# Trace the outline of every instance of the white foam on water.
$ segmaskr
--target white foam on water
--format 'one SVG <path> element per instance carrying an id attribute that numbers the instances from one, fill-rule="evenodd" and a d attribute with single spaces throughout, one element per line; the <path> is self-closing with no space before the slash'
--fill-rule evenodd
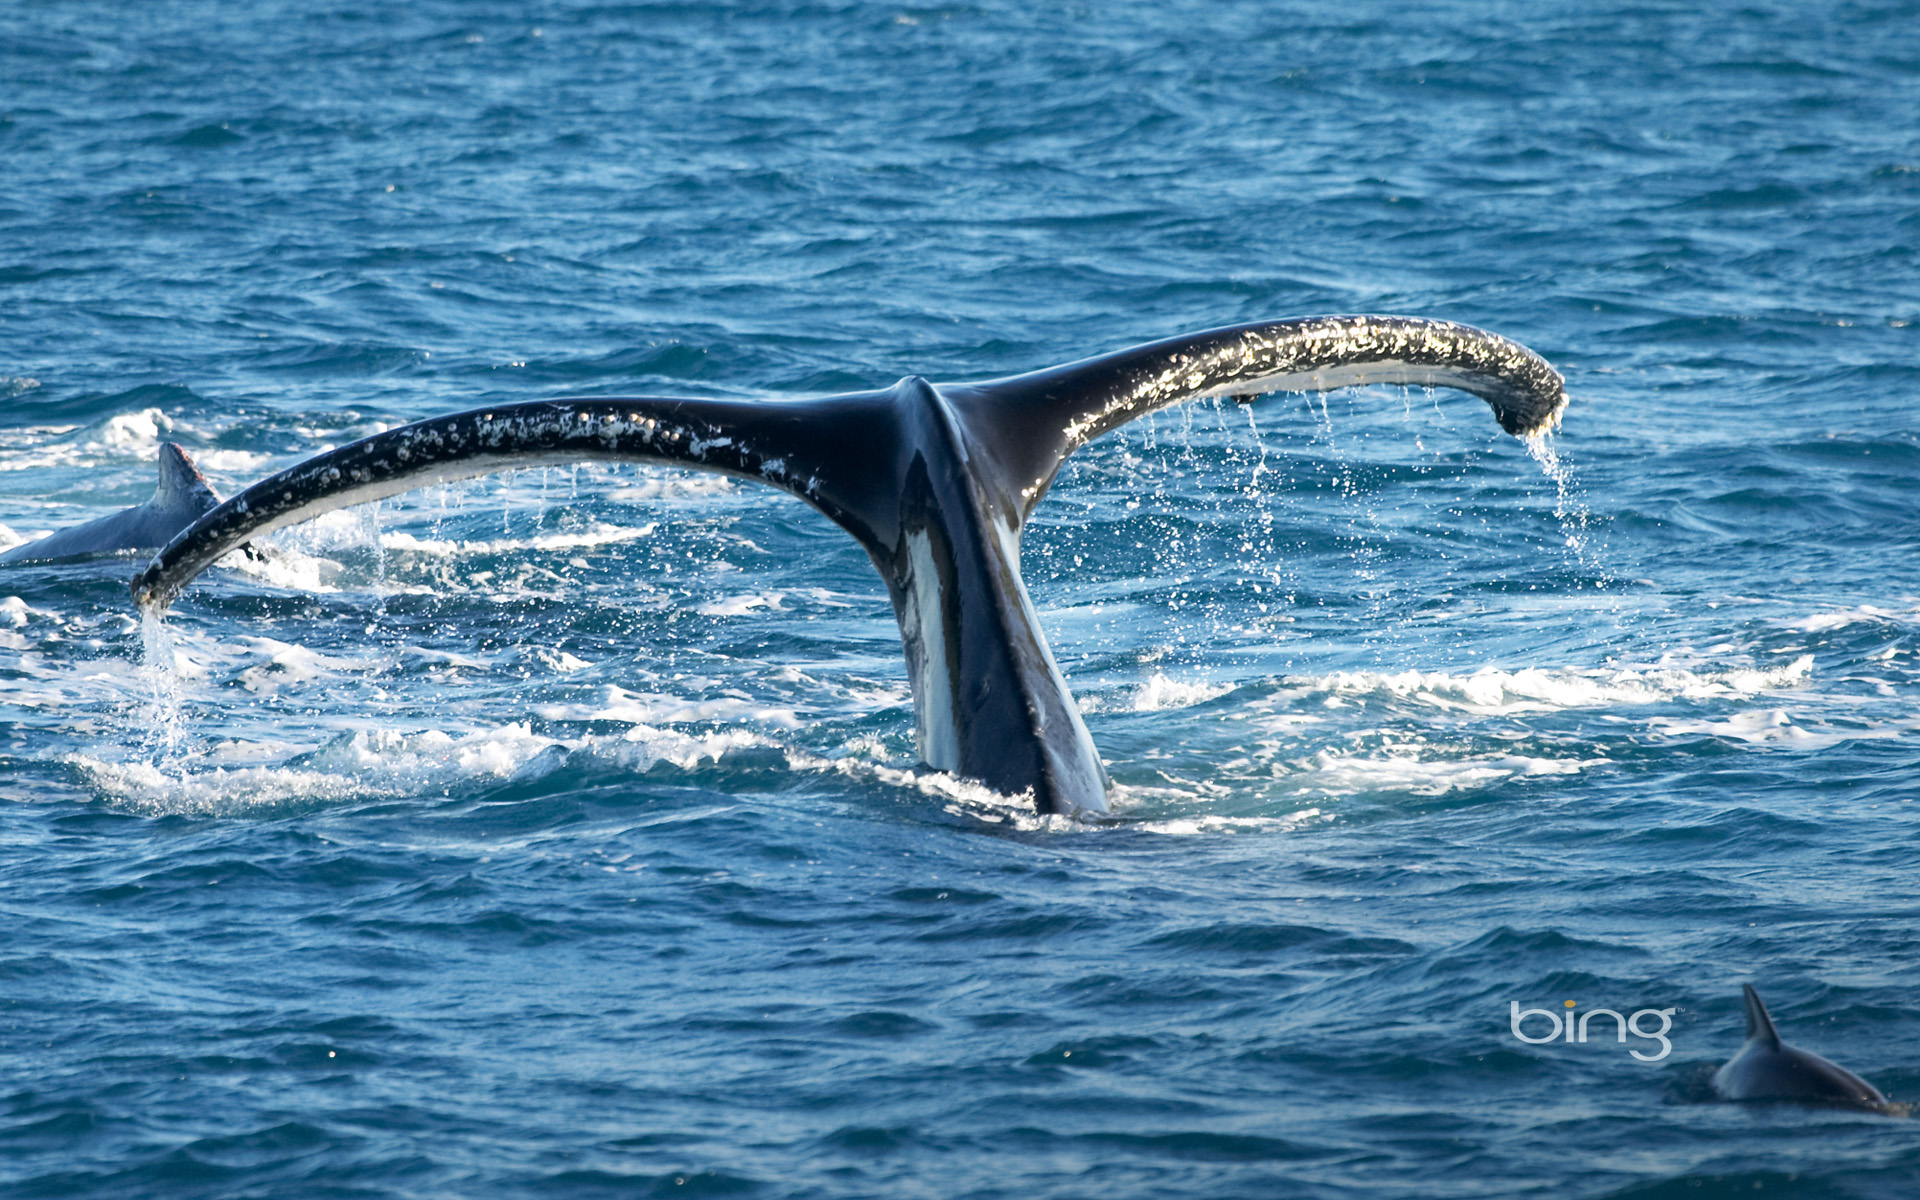
<path id="1" fill-rule="evenodd" d="M 1502 715 L 1662 703 L 1680 699 L 1737 699 L 1792 687 L 1810 678 L 1814 656 L 1802 655 L 1776 668 L 1742 667 L 1716 671 L 1663 666 L 1607 668 L 1525 668 L 1514 672 L 1486 668 L 1468 675 L 1439 672 L 1336 672 L 1319 676 L 1289 676 L 1283 681 L 1287 686 L 1327 694 L 1327 706 L 1336 707 L 1349 698 L 1377 697 L 1412 700 L 1442 708 L 1484 715 Z"/>
<path id="2" fill-rule="evenodd" d="M 204 473 L 213 474 L 237 481 L 236 491 L 274 472 L 281 464 L 288 465 L 304 460 L 308 455 L 298 454 L 289 456 L 234 449 L 209 448 L 189 452 L 194 464 Z"/>
<path id="3" fill-rule="evenodd" d="M 1231 691 L 1234 685 L 1202 681 L 1180 681 L 1156 672 L 1138 687 L 1117 695 L 1091 695 L 1083 698 L 1080 706 L 1083 712 L 1151 712 L 1181 709 L 1208 702 Z"/>
<path id="4" fill-rule="evenodd" d="M 1920 606 L 1905 612 L 1868 605 L 1861 606 L 1832 610 L 1781 623 L 1784 628 L 1806 633 L 1830 632 L 1857 624 L 1912 624 L 1920 621 Z"/>
<path id="5" fill-rule="evenodd" d="M 332 560 L 276 546 L 253 558 L 238 550 L 225 555 L 216 565 L 272 587 L 292 591 L 322 594 L 342 591 L 336 583 L 343 569 L 341 564 Z"/>
<path id="6" fill-rule="evenodd" d="M 238 640 L 260 660 L 236 673 L 233 678 L 249 691 L 261 695 L 270 695 L 289 685 L 334 676 L 370 665 L 368 660 L 324 655 L 303 646 L 264 637 L 242 637 Z"/>
<path id="7" fill-rule="evenodd" d="M 442 790 L 459 781 L 508 778 L 556 742 L 533 733 L 524 722 L 460 736 L 434 730 L 408 734 L 385 730 L 355 731 L 292 763 L 231 768 L 221 766 L 203 767 L 180 755 L 168 755 L 156 762 L 113 762 L 79 754 L 68 759 L 105 797 L 139 811 L 157 814 L 232 814 L 297 804 L 411 795 Z"/>
<path id="8" fill-rule="evenodd" d="M 1177 836 L 1194 836 L 1208 834 L 1250 832 L 1289 832 L 1311 824 L 1332 821 L 1335 816 L 1316 807 L 1302 809 L 1279 817 L 1235 817 L 1205 815 L 1144 821 L 1128 826 L 1133 830 Z"/>
<path id="9" fill-rule="evenodd" d="M 1327 748 L 1307 758 L 1289 764 L 1280 772 L 1283 781 L 1293 784 L 1293 794 L 1341 796 L 1385 791 L 1432 797 L 1463 789 L 1482 788 L 1519 778 L 1572 775 L 1611 762 L 1606 758 L 1560 759 L 1514 754 L 1453 758 L 1424 756 L 1416 751 L 1393 751 L 1377 755 L 1359 755 Z"/>
<path id="10" fill-rule="evenodd" d="M 107 762 L 76 755 L 70 760 L 89 785 L 113 803 L 149 815 L 228 815 L 300 802 L 336 802 L 372 795 L 365 781 L 319 772 L 278 767 L 220 768 L 196 772 L 180 772 L 150 763 Z"/>
<path id="11" fill-rule="evenodd" d="M 438 648 L 423 647 L 409 644 L 399 647 L 400 658 L 412 668 L 429 671 L 454 669 L 459 670 L 484 671 L 492 665 L 489 661 Z"/>
<path id="12" fill-rule="evenodd" d="M 570 653 L 543 646 L 526 647 L 514 656 L 517 660 L 529 660 L 558 673 L 568 674 L 591 668 L 594 664 L 581 659 Z"/>
<path id="13" fill-rule="evenodd" d="M 791 765 L 794 754 L 762 735 L 747 730 L 725 730 L 695 735 L 638 724 L 625 734 L 609 757 L 620 765 L 633 770 L 646 771 L 663 762 L 689 771 L 704 762 L 719 764 L 724 757 L 735 750 L 769 748 L 780 750 Z"/>
<path id="14" fill-rule="evenodd" d="M 719 722 L 749 722 L 791 729 L 803 724 L 793 708 L 766 704 L 735 695 L 699 699 L 659 692 L 633 692 L 614 685 L 605 685 L 598 702 L 544 705 L 532 710 L 543 719 L 555 721 L 597 721 L 629 723 L 642 728 L 673 724 Z"/>
<path id="15" fill-rule="evenodd" d="M 1846 741 L 1905 738 L 1920 728 L 1920 720 L 1899 721 L 1858 728 L 1843 727 L 1822 723 L 1810 728 L 1799 724 L 1785 709 L 1769 709 L 1736 714 L 1723 720 L 1656 719 L 1648 723 L 1659 735 L 1672 740 L 1688 740 L 1705 736 L 1754 746 L 1802 750 L 1821 750 Z"/>
<path id="16" fill-rule="evenodd" d="M 33 618 L 48 620 L 58 619 L 58 614 L 52 611 L 32 607 L 21 597 L 14 595 L 0 598 L 0 625 L 16 630 L 25 628 Z"/>
<path id="17" fill-rule="evenodd" d="M 461 785 L 542 777 L 578 756 L 621 769 L 645 772 L 664 762 L 688 770 L 746 748 L 781 748 L 759 733 L 731 729 L 696 736 L 637 724 L 619 737 L 556 738 L 536 733 L 526 721 L 460 734 L 435 729 L 406 733 L 384 729 L 358 730 L 341 735 L 318 749 L 276 764 L 248 761 L 286 753 L 287 747 L 223 743 L 216 754 L 173 752 L 145 761 L 114 761 L 83 753 L 66 759 L 108 801 L 151 814 L 236 815 L 297 805 L 444 794 Z"/>
<path id="18" fill-rule="evenodd" d="M 5 452 L 0 454 L 0 472 L 76 466 L 95 466 L 111 460 L 157 463 L 159 442 L 177 432 L 190 432 L 188 427 L 178 424 L 156 406 L 134 412 L 118 414 L 90 426 L 38 427 L 12 432 Z"/>
<path id="19" fill-rule="evenodd" d="M 762 590 L 762 591 L 717 598 L 698 605 L 694 610 L 697 614 L 712 616 L 739 616 L 757 612 L 785 612 L 784 594 L 778 591 Z"/>
<path id="20" fill-rule="evenodd" d="M 642 468 L 642 477 L 631 485 L 613 489 L 606 493 L 607 498 L 615 502 L 628 503 L 709 498 L 730 495 L 738 490 L 738 484 L 728 476 L 687 471 L 672 471 L 655 468 Z"/>
<path id="21" fill-rule="evenodd" d="M 658 527 L 655 521 L 638 527 L 631 527 L 597 523 L 585 530 L 551 534 L 521 539 L 458 540 L 426 538 L 400 531 L 381 534 L 380 540 L 385 549 L 452 558 L 533 550 L 549 551 L 586 548 L 624 543 L 651 536 Z"/>

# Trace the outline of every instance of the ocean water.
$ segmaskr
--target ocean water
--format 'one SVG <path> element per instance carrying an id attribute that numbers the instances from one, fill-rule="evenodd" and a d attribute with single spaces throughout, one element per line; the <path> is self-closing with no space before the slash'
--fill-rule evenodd
<path id="1" fill-rule="evenodd" d="M 1920 1087 L 1920 15 L 1911 4 L 1337 4 L 331 3 L 14 4 L 0 9 L 0 548 L 142 500 L 161 439 L 183 443 L 224 493 L 360 434 L 480 404 L 569 395 L 787 396 L 1023 371 L 1189 330 L 1297 313 L 1382 312 L 1464 320 L 1524 341 L 1565 372 L 1573 404 L 1552 440 L 1521 444 L 1459 392 L 1388 388 L 1191 405 L 1120 430 L 1074 457 L 1027 534 L 1024 566 L 1043 624 L 1116 781 L 1114 823 L 1076 824 L 916 766 L 907 680 L 885 591 L 856 543 L 786 495 L 692 472 L 583 465 L 437 488 L 278 534 L 272 559 L 215 568 L 147 628 L 129 605 L 130 558 L 0 568 L 0 1192 L 10 1197 L 1910 1196 L 1920 1192 L 1920 1120 L 1709 1100 L 1704 1076 L 1741 1043 L 1740 983 L 1755 982 L 1787 1035 L 1912 1102 Z M 1516 1039 L 1510 1009 L 1565 1007 L 1667 1017 L 1667 1038 Z"/>

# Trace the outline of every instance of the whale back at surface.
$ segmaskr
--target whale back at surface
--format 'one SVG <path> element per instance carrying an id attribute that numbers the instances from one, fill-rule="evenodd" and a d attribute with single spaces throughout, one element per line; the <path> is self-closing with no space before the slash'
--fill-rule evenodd
<path id="1" fill-rule="evenodd" d="M 1784 1043 L 1757 992 L 1750 984 L 1743 986 L 1747 1039 L 1735 1056 L 1716 1071 L 1711 1080 L 1715 1091 L 1724 1099 L 1740 1101 L 1789 1101 L 1812 1105 L 1880 1109 L 1888 1106 L 1886 1097 L 1865 1080 L 1821 1056 Z"/>
<path id="2" fill-rule="evenodd" d="M 49 560 L 103 554 L 158 550 L 221 501 L 181 446 L 166 441 L 159 446 L 157 486 L 153 496 L 144 503 L 13 548 L 0 555 L 0 563 Z"/>

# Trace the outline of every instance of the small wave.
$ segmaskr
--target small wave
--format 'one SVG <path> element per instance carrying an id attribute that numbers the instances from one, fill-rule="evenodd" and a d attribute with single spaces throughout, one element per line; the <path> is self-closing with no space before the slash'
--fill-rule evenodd
<path id="1" fill-rule="evenodd" d="M 232 678 L 249 691 L 258 694 L 272 694 L 282 687 L 366 667 L 367 662 L 325 655 L 303 646 L 265 637 L 243 637 L 239 640 L 262 660 L 237 672 Z"/>
<path id="2" fill-rule="evenodd" d="M 724 476 L 669 472 L 661 469 L 658 474 L 651 474 L 629 486 L 614 489 L 607 493 L 607 499 L 621 503 L 627 503 L 704 498 L 733 494 L 737 489 L 736 482 Z"/>
<path id="3" fill-rule="evenodd" d="M 542 777 L 584 755 L 618 770 L 646 772 L 663 763 L 690 770 L 705 762 L 717 763 L 734 751 L 771 745 L 764 737 L 744 730 L 692 735 L 639 725 L 617 738 L 560 739 L 539 734 L 524 722 L 457 736 L 437 729 L 407 734 L 386 730 L 362 730 L 344 734 L 316 750 L 273 765 L 191 767 L 182 756 L 157 762 L 116 762 L 78 754 L 66 759 L 92 788 L 110 801 L 151 815 L 229 815 L 368 799 L 442 794 L 458 784 Z M 227 757 L 257 755 L 262 748 L 228 744 L 219 753 Z"/>
<path id="4" fill-rule="evenodd" d="M 254 579 L 269 586 L 304 593 L 333 593 L 342 590 L 335 584 L 343 568 L 331 560 L 300 553 L 283 551 L 252 557 L 236 550 L 223 557 L 217 565 Z"/>
<path id="5" fill-rule="evenodd" d="M 1606 758 L 1560 759 L 1514 754 L 1454 759 L 1424 757 L 1416 753 L 1390 753 L 1375 757 L 1363 757 L 1329 749 L 1292 764 L 1294 795 L 1320 794 L 1334 796 L 1390 792 L 1432 797 L 1458 790 L 1483 788 L 1518 778 L 1570 775 L 1611 762 Z"/>
<path id="6" fill-rule="evenodd" d="M 37 426 L 14 431 L 0 454 L 0 472 L 125 465 L 152 471 L 161 441 L 204 441 L 208 432 L 169 415 L 164 408 L 151 406 L 120 412 L 90 424 Z M 225 479 L 251 481 L 284 456 L 242 450 L 205 447 L 190 451 L 199 469 Z M 145 480 L 151 487 L 151 474 Z"/>
<path id="7" fill-rule="evenodd" d="M 8 596 L 0 599 L 0 648 L 24 652 L 39 643 L 40 637 L 21 632 L 37 619 L 44 621 L 58 619 L 58 614 L 45 610 L 31 607 L 20 596 Z"/>
<path id="8" fill-rule="evenodd" d="M 700 615 L 717 616 L 740 616 L 755 612 L 785 612 L 784 595 L 777 591 L 763 590 L 755 592 L 717 598 L 698 605 L 694 611 Z"/>
<path id="9" fill-rule="evenodd" d="M 1786 710 L 1773 709 L 1736 714 L 1724 720 L 1655 719 L 1649 723 L 1659 735 L 1674 740 L 1706 737 L 1740 742 L 1744 744 L 1806 750 L 1821 750 L 1846 741 L 1904 738 L 1920 728 L 1920 721 L 1904 721 L 1854 728 L 1821 724 L 1811 728 L 1798 724 Z"/>
<path id="10" fill-rule="evenodd" d="M 1785 628 L 1804 633 L 1830 632 L 1857 624 L 1912 624 L 1920 621 L 1920 606 L 1903 612 L 1868 605 L 1812 614 L 1800 619 L 1783 623 Z"/>
<path id="11" fill-rule="evenodd" d="M 500 539 L 463 541 L 420 537 L 403 532 L 381 533 L 378 539 L 384 549 L 448 557 L 504 553 L 529 550 L 567 550 L 622 543 L 652 536 L 658 523 L 650 522 L 637 528 L 597 523 L 585 530 L 537 536 L 529 539 Z"/>
<path id="12" fill-rule="evenodd" d="M 1137 688 L 1118 696 L 1087 696 L 1081 702 L 1082 712 L 1149 712 L 1179 709 L 1206 703 L 1231 691 L 1233 685 L 1198 681 L 1179 681 L 1157 672 Z"/>
<path id="13" fill-rule="evenodd" d="M 1440 672 L 1337 672 L 1321 676 L 1289 676 L 1284 681 L 1288 686 L 1329 693 L 1328 706 L 1337 707 L 1343 699 L 1376 696 L 1415 700 L 1443 708 L 1485 715 L 1501 715 L 1620 705 L 1655 704 L 1680 699 L 1742 698 L 1795 685 L 1811 675 L 1813 656 L 1801 655 L 1783 667 L 1698 671 L 1674 667 L 1594 669 L 1569 668 L 1555 669 L 1528 668 L 1511 672 L 1487 668 L 1465 676 Z"/>
<path id="14" fill-rule="evenodd" d="M 1303 809 L 1278 817 L 1233 817 L 1217 815 L 1204 815 L 1144 821 L 1131 827 L 1137 830 L 1175 836 L 1192 836 L 1216 833 L 1235 833 L 1244 831 L 1285 832 L 1297 829 L 1312 823 L 1332 821 L 1334 816 L 1317 807 Z"/>
<path id="15" fill-rule="evenodd" d="M 19 431 L 8 452 L 0 456 L 0 472 L 97 465 L 103 458 L 142 458 L 156 456 L 161 438 L 174 434 L 178 425 L 159 408 L 150 407 L 141 410 L 121 413 L 82 428 L 64 427 Z"/>
<path id="16" fill-rule="evenodd" d="M 629 723 L 642 728 L 663 724 L 747 721 L 787 728 L 799 728 L 802 722 L 791 708 L 769 706 L 732 696 L 709 699 L 696 699 L 659 693 L 636 693 L 608 684 L 598 704 L 550 705 L 535 710 L 543 719 L 558 721 L 601 721 Z"/>

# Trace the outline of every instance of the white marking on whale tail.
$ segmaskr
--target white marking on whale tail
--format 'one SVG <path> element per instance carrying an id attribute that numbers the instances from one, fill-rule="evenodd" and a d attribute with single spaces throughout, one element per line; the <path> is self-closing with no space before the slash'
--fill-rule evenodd
<path id="1" fill-rule="evenodd" d="M 960 761 L 957 699 L 953 693 L 953 652 L 947 642 L 941 584 L 929 534 L 923 530 L 906 533 L 909 564 L 908 601 L 900 616 L 907 663 L 916 703 L 916 731 L 919 754 L 927 765 L 942 771 L 956 771 Z"/>

